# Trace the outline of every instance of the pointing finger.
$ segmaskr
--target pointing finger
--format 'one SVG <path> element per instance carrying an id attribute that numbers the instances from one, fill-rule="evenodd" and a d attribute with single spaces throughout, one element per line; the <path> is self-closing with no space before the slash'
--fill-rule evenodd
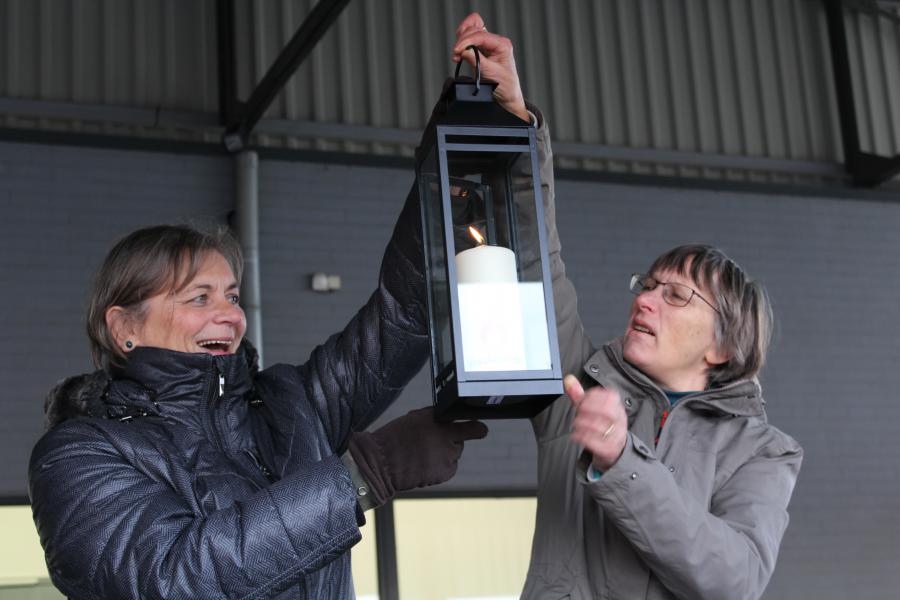
<path id="1" fill-rule="evenodd" d="M 572 400 L 576 407 L 580 404 L 584 397 L 585 393 L 583 387 L 574 375 L 569 374 L 565 376 L 563 383 L 565 392 Z"/>

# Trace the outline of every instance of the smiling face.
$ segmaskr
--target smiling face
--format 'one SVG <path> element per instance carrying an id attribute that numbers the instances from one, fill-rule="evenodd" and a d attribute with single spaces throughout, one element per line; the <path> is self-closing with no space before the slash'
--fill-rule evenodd
<path id="1" fill-rule="evenodd" d="M 130 341 L 134 347 L 147 346 L 192 353 L 229 354 L 236 352 L 246 329 L 244 312 L 239 305 L 239 285 L 228 263 L 220 253 L 212 251 L 203 258 L 194 278 L 178 291 L 165 291 L 148 298 L 142 305 L 140 322 L 134 323 L 120 307 L 111 307 L 107 313 L 107 319 L 115 335 L 117 344 L 127 352 L 126 341 Z"/>
<path id="2" fill-rule="evenodd" d="M 707 368 L 726 361 L 718 349 L 715 337 L 715 311 L 696 296 L 684 307 L 671 306 L 663 298 L 663 285 L 658 285 L 655 289 L 641 293 L 633 301 L 627 328 L 624 338 L 624 358 L 665 389 L 672 391 L 697 391 L 705 389 L 707 384 Z M 712 297 L 689 278 L 669 270 L 649 274 L 660 282 L 680 283 L 690 287 L 706 297 Z"/>

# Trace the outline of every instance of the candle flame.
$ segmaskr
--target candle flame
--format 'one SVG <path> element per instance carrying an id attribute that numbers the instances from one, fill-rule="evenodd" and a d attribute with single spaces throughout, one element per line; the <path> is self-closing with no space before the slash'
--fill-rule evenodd
<path id="1" fill-rule="evenodd" d="M 479 245 L 484 245 L 484 238 L 477 229 L 472 226 L 468 226 L 468 230 L 471 236 L 476 240 Z"/>

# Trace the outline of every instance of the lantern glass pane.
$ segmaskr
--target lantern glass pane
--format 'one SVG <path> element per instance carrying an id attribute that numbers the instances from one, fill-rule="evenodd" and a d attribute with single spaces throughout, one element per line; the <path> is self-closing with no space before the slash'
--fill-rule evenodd
<path id="1" fill-rule="evenodd" d="M 427 285 L 430 298 L 432 341 L 432 359 L 433 376 L 436 382 L 443 380 L 450 371 L 453 360 L 448 279 L 446 268 L 446 252 L 444 243 L 442 198 L 436 153 L 433 147 L 419 168 L 420 199 L 424 210 L 424 231 L 428 280 Z"/>
<path id="2" fill-rule="evenodd" d="M 552 368 L 540 253 L 538 225 L 531 157 L 527 152 L 452 151 L 447 153 L 448 174 L 459 308 L 459 321 L 464 370 L 468 372 L 548 370 Z"/>

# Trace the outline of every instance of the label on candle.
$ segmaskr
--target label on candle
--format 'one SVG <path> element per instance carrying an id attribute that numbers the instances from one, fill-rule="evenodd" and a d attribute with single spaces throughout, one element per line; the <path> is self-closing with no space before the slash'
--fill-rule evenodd
<path id="1" fill-rule="evenodd" d="M 479 283 L 459 284 L 458 291 L 461 332 L 464 362 L 465 371 L 493 371 L 546 370 L 551 368 L 549 338 L 542 283 L 537 282 L 523 283 Z"/>
<path id="2" fill-rule="evenodd" d="M 522 314 L 517 283 L 461 283 L 458 287 L 460 321 L 464 362 L 465 371 L 493 371 L 526 370 L 526 363 Z"/>

